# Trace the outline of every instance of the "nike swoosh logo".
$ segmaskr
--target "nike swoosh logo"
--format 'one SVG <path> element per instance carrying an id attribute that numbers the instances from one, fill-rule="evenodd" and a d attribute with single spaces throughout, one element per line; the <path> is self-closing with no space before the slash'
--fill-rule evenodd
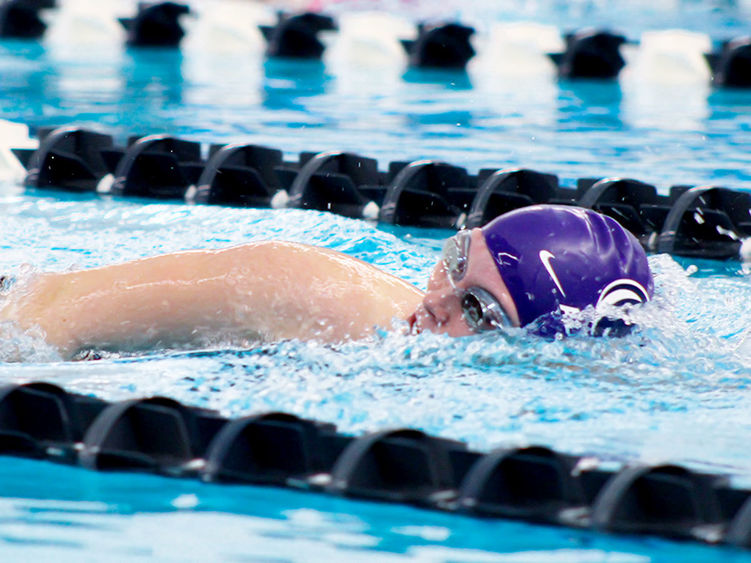
<path id="1" fill-rule="evenodd" d="M 541 250 L 539 253 L 539 257 L 542 263 L 562 295 L 563 297 L 567 296 L 550 262 L 551 259 L 556 258 L 553 254 L 547 250 Z"/>

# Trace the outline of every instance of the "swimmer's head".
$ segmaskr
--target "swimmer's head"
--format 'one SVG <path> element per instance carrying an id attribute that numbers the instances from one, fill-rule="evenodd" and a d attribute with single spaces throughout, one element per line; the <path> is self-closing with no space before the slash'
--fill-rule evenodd
<path id="1" fill-rule="evenodd" d="M 645 252 L 635 237 L 613 219 L 589 209 L 552 205 L 537 205 L 519 209 L 500 216 L 482 228 L 486 244 L 498 271 L 515 304 L 521 326 L 525 326 L 548 315 L 584 309 L 591 306 L 596 310 L 603 305 L 618 306 L 647 302 L 653 294 L 653 282 Z"/>
<path id="2" fill-rule="evenodd" d="M 460 232 L 446 243 L 443 256 L 430 278 L 425 296 L 412 318 L 412 325 L 417 331 L 426 330 L 459 336 L 506 326 L 528 326 L 543 335 L 562 331 L 561 314 L 604 305 L 618 306 L 646 302 L 653 294 L 653 282 L 644 250 L 635 238 L 614 220 L 591 210 L 567 206 L 537 205 L 516 210 L 498 217 L 483 228 Z"/>

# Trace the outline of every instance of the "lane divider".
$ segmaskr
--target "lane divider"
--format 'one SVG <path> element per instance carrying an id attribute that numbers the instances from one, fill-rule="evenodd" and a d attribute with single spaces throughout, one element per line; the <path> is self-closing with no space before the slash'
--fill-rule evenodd
<path id="1" fill-rule="evenodd" d="M 559 78 L 574 79 L 616 80 L 626 64 L 620 50 L 623 45 L 637 43 L 616 32 L 606 29 L 586 28 L 563 33 L 562 39 L 565 44 L 564 52 L 544 53 L 554 62 Z M 471 38 L 477 33 L 474 27 L 456 21 L 417 22 L 414 38 L 401 38 L 399 42 L 403 48 L 408 67 L 422 69 L 443 69 L 465 72 L 468 64 L 477 54 Z M 333 33 L 339 31 L 339 24 L 329 15 L 312 12 L 288 13 L 278 12 L 274 23 L 258 22 L 257 29 L 266 45 L 265 57 L 307 60 L 321 60 L 328 45 L 320 37 L 322 33 Z M 187 33 L 182 23 L 186 16 L 200 17 L 188 5 L 168 1 L 164 2 L 140 2 L 133 16 L 116 18 L 124 30 L 124 43 L 128 48 L 154 47 L 178 49 Z M 713 85 L 717 87 L 751 88 L 751 38 L 742 36 L 721 41 L 710 51 L 703 54 Z M 39 40 L 45 35 L 48 25 L 38 12 L 57 8 L 55 0 L 0 0 L 0 38 Z M 370 34 L 359 27 L 352 32 L 356 35 Z M 384 34 L 390 34 L 394 29 L 383 29 Z M 248 31 L 255 25 L 249 22 Z M 492 58 L 496 60 L 498 53 L 493 53 Z"/>
<path id="2" fill-rule="evenodd" d="M 138 472 L 204 480 L 208 482 L 270 485 L 364 499 L 413 505 L 424 508 L 487 518 L 503 518 L 618 533 L 658 535 L 713 544 L 729 544 L 745 548 L 751 546 L 751 490 L 733 487 L 728 476 L 698 472 L 674 464 L 648 465 L 564 454 L 543 446 L 497 449 L 487 453 L 472 451 L 462 442 L 435 437 L 410 428 L 382 430 L 357 437 L 340 434 L 334 425 L 276 411 L 232 420 L 209 410 L 187 406 L 166 397 L 154 397 L 109 403 L 92 397 L 68 392 L 52 383 L 34 382 L 0 388 L 0 454 L 46 460 L 103 471 Z"/>
<path id="3" fill-rule="evenodd" d="M 259 207 L 314 209 L 387 224 L 439 228 L 474 228 L 508 211 L 534 204 L 553 203 L 591 208 L 615 218 L 635 235 L 647 251 L 710 259 L 746 259 L 750 245 L 743 242 L 751 237 L 751 193 L 720 186 L 673 185 L 663 195 L 655 186 L 632 178 L 579 178 L 574 186 L 561 186 L 557 174 L 517 168 L 481 169 L 475 175 L 460 166 L 436 160 L 394 161 L 381 170 L 376 159 L 348 152 L 301 152 L 295 160 L 285 160 L 281 149 L 245 144 L 211 145 L 206 152 L 200 143 L 161 134 L 131 139 L 126 146 L 118 146 L 110 135 L 72 126 L 39 130 L 39 147 L 11 149 L 27 171 L 24 183 L 29 188 L 92 192 L 110 196 L 178 200 L 201 204 Z"/>

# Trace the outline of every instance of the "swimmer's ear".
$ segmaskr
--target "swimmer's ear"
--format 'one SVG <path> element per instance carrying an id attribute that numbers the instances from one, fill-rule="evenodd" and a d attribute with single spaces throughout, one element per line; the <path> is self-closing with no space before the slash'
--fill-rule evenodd
<path id="1" fill-rule="evenodd" d="M 568 333 L 563 321 L 563 315 L 561 311 L 557 310 L 543 315 L 524 327 L 527 333 L 537 336 L 552 340 L 560 336 L 566 336 Z"/>
<path id="2" fill-rule="evenodd" d="M 580 328 L 572 329 L 564 323 L 564 313 L 558 310 L 539 317 L 524 328 L 528 333 L 548 339 L 554 339 L 580 333 L 588 334 L 598 337 L 624 337 L 631 333 L 637 325 L 620 318 L 604 315 L 593 321 L 585 322 Z"/>

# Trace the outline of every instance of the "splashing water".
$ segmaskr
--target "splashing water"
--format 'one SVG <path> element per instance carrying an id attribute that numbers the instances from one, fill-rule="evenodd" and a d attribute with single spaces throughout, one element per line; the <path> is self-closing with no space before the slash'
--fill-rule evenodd
<path id="1" fill-rule="evenodd" d="M 465 441 L 483 450 L 502 444 L 544 443 L 571 452 L 598 452 L 615 457 L 668 458 L 696 465 L 748 470 L 751 465 L 736 436 L 751 425 L 746 414 L 751 397 L 751 314 L 744 305 L 751 297 L 748 273 L 739 265 L 681 262 L 664 254 L 650 257 L 656 283 L 655 300 L 632 314 L 640 329 L 621 339 L 597 338 L 581 334 L 551 342 L 520 330 L 455 339 L 428 333 L 409 337 L 398 331 L 384 331 L 370 339 L 333 346 L 312 342 L 286 341 L 240 350 L 218 342 L 203 350 L 158 350 L 142 355 L 108 355 L 96 362 L 62 362 L 37 335 L 4 333 L 0 353 L 6 362 L 23 356 L 22 364 L 0 363 L 0 376 L 7 381 L 48 380 L 76 391 L 111 399 L 158 394 L 217 410 L 230 417 L 276 409 L 335 423 L 344 432 L 359 433 L 380 428 L 407 426 Z M 252 240 L 279 238 L 322 245 L 359 257 L 422 287 L 447 231 L 381 230 L 367 223 L 318 212 L 254 210 L 131 203 L 85 198 L 71 201 L 9 197 L 0 203 L 8 220 L 0 228 L 7 250 L 0 255 L 0 269 L 22 278 L 40 270 L 59 270 L 97 265 L 186 248 L 226 246 Z M 33 266 L 20 266 L 21 258 L 32 257 Z"/>

